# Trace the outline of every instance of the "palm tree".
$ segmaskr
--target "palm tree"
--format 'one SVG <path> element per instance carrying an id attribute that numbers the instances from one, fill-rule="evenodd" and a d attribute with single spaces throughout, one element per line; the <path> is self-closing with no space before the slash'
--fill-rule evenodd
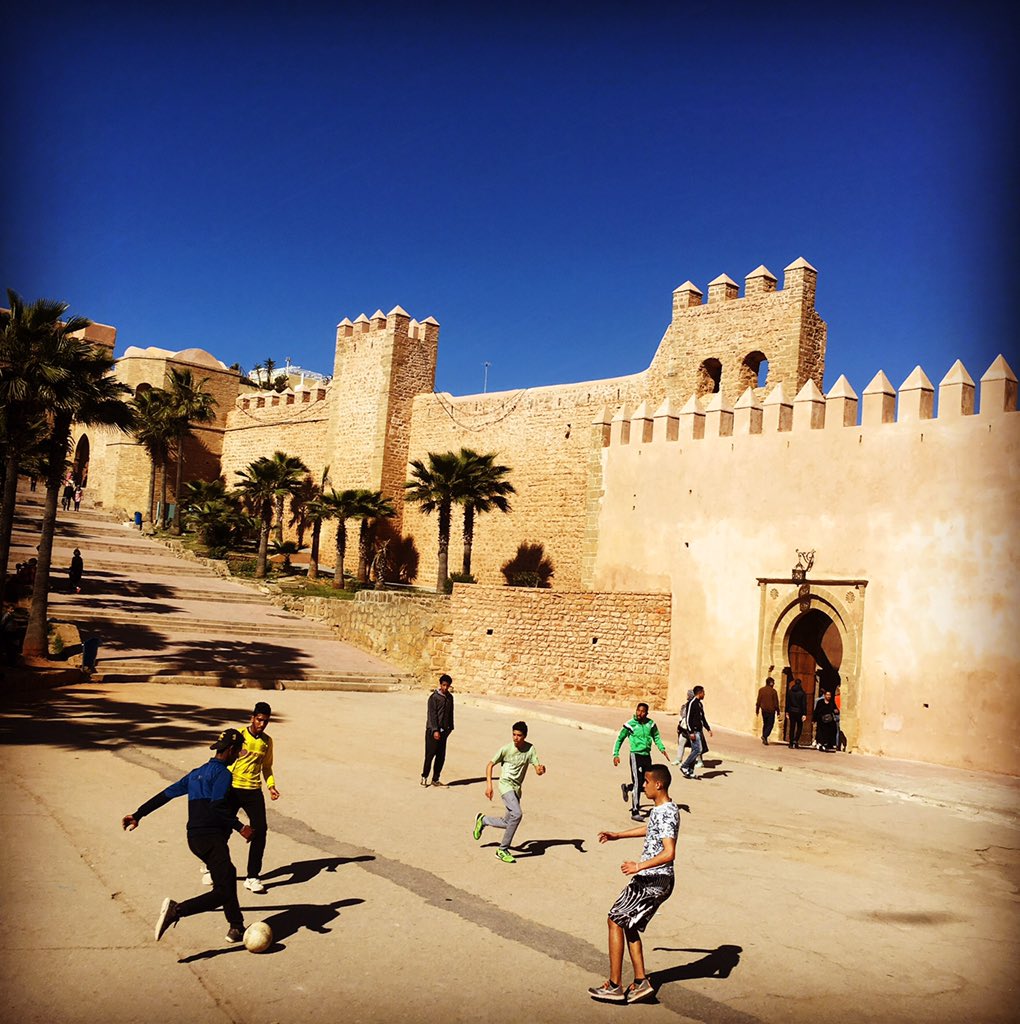
<path id="1" fill-rule="evenodd" d="M 393 517 L 396 513 L 391 500 L 383 496 L 381 491 L 360 490 L 359 513 L 361 520 L 359 530 L 359 547 L 358 578 L 360 583 L 364 584 L 368 582 L 369 560 L 369 551 L 371 539 L 370 520 Z"/>
<path id="2" fill-rule="evenodd" d="M 412 478 L 405 485 L 407 499 L 418 505 L 427 516 L 436 511 L 438 520 L 438 551 L 437 590 L 441 592 L 445 587 L 448 576 L 448 556 L 452 503 L 460 500 L 463 493 L 464 466 L 456 453 L 447 452 L 441 454 L 431 453 L 427 454 L 427 465 L 420 459 L 410 461 Z"/>
<path id="3" fill-rule="evenodd" d="M 89 321 L 79 316 L 61 320 L 68 307 L 66 303 L 41 298 L 27 305 L 19 294 L 7 289 L 9 310 L 0 313 L 0 407 L 3 411 L 3 423 L 5 440 L 3 494 L 0 504 L 0 603 L 9 563 L 10 542 L 15 510 L 17 481 L 22 460 L 32 442 L 41 440 L 37 428 L 39 420 L 66 398 L 72 372 L 67 363 L 68 354 L 81 343 L 70 336 L 88 326 Z"/>
<path id="4" fill-rule="evenodd" d="M 463 447 L 458 455 L 464 472 L 464 487 L 461 499 L 464 509 L 462 574 L 470 576 L 475 517 L 494 510 L 506 513 L 512 511 L 508 496 L 517 493 L 512 484 L 504 478 L 510 471 L 509 467 L 495 464 L 495 452 L 482 455 Z"/>
<path id="5" fill-rule="evenodd" d="M 166 471 L 174 429 L 170 412 L 169 394 L 161 388 L 146 388 L 137 391 L 132 402 L 135 413 L 135 425 L 133 435 L 146 451 L 150 462 L 147 517 L 150 523 L 155 521 L 155 490 L 157 471 L 161 478 L 161 507 L 165 513 L 167 494 Z"/>
<path id="6" fill-rule="evenodd" d="M 176 535 L 181 535 L 182 521 L 180 512 L 185 454 L 185 440 L 190 435 L 192 424 L 206 424 L 215 421 L 214 407 L 217 403 L 213 395 L 204 389 L 210 378 L 205 378 L 198 382 L 194 380 L 191 369 L 179 370 L 170 368 L 167 379 L 169 400 L 174 429 L 176 452 L 176 477 L 174 490 L 175 508 L 173 531 Z"/>
<path id="7" fill-rule="evenodd" d="M 61 360 L 69 373 L 50 411 L 50 429 L 46 473 L 46 494 L 35 579 L 22 654 L 29 658 L 46 656 L 48 644 L 47 611 L 50 567 L 57 514 L 57 501 L 70 442 L 72 422 L 88 426 L 107 426 L 129 431 L 134 424 L 133 408 L 125 399 L 131 390 L 113 378 L 114 360 L 111 353 L 78 339 L 68 339 Z"/>
<path id="8" fill-rule="evenodd" d="M 300 475 L 308 470 L 302 461 L 288 456 L 278 450 L 272 458 L 262 456 L 237 473 L 241 480 L 239 486 L 260 519 L 260 524 L 256 578 L 265 578 L 267 566 L 269 534 L 277 501 L 283 499 L 300 480 Z"/>
<path id="9" fill-rule="evenodd" d="M 292 495 L 303 485 L 304 479 L 303 474 L 308 474 L 308 468 L 300 458 L 289 456 L 277 450 L 272 459 L 277 465 L 277 471 L 281 480 L 287 481 L 286 486 L 278 489 L 275 500 L 275 538 L 278 543 L 283 541 L 284 511 L 285 502 L 288 495 Z"/>
<path id="10" fill-rule="evenodd" d="M 319 545 L 320 541 L 321 527 L 324 520 L 330 518 L 330 512 L 329 508 L 322 495 L 306 504 L 304 515 L 306 520 L 311 526 L 311 538 L 307 576 L 308 580 L 318 580 Z"/>
<path id="11" fill-rule="evenodd" d="M 291 517 L 287 525 L 296 528 L 297 534 L 297 542 L 300 546 L 304 547 L 304 535 L 310 521 L 307 515 L 309 504 L 321 496 L 322 491 L 320 486 L 316 484 L 310 475 L 306 475 L 292 493 L 290 503 Z"/>
<path id="12" fill-rule="evenodd" d="M 282 556 L 283 560 L 281 568 L 284 573 L 288 574 L 292 571 L 291 556 L 299 552 L 302 546 L 290 540 L 285 541 L 274 541 L 270 549 L 271 553 L 275 556 Z"/>
<path id="13" fill-rule="evenodd" d="M 347 520 L 358 517 L 360 513 L 362 491 L 355 489 L 346 489 L 339 492 L 332 488 L 329 493 L 323 496 L 321 501 L 327 512 L 327 518 L 337 519 L 336 549 L 337 555 L 335 563 L 333 582 L 334 588 L 339 589 L 343 588 L 344 567 L 347 540 L 346 527 Z"/>

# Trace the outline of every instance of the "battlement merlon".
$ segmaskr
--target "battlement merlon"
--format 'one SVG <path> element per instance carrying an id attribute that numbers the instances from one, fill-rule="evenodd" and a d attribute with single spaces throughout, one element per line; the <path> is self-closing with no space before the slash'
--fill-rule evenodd
<path id="1" fill-rule="evenodd" d="M 777 277 L 762 264 L 745 276 L 744 298 L 777 297 L 798 297 L 809 309 L 814 307 L 817 282 L 817 270 L 802 257 L 785 267 L 783 288 L 777 292 Z M 703 292 L 689 279 L 673 291 L 673 319 L 684 315 L 686 311 L 694 310 L 701 314 L 705 312 L 704 305 L 711 306 L 722 302 L 739 301 L 739 285 L 724 272 L 708 283 L 708 303 L 703 302 Z"/>
<path id="2" fill-rule="evenodd" d="M 394 335 L 422 341 L 435 346 L 438 342 L 439 322 L 430 316 L 421 321 L 414 319 L 402 308 L 398 305 L 385 314 L 379 309 L 369 317 L 362 313 L 353 321 L 345 317 L 337 325 L 336 337 L 338 345 L 346 338 L 370 334 L 390 333 Z"/>

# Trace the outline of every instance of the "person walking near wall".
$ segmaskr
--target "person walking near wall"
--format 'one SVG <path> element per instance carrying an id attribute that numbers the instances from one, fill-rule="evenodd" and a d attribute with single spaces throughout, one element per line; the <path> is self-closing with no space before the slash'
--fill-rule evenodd
<path id="1" fill-rule="evenodd" d="M 63 511 L 69 511 L 75 492 L 75 488 L 72 482 L 67 481 L 62 489 L 61 506 Z"/>
<path id="2" fill-rule="evenodd" d="M 711 736 L 712 732 L 704 711 L 703 700 L 705 693 L 704 687 L 699 685 L 693 688 L 693 695 L 688 705 L 687 714 L 687 734 L 691 744 L 691 752 L 681 766 L 681 773 L 687 778 L 691 779 L 695 778 L 694 769 L 696 763 L 702 752 L 704 746 L 702 732 L 706 733 Z"/>
<path id="3" fill-rule="evenodd" d="M 476 815 L 472 836 L 476 841 L 480 840 L 484 826 L 504 828 L 504 833 L 496 855 L 502 862 L 511 864 L 517 862 L 508 850 L 523 816 L 520 806 L 522 786 L 529 764 L 535 764 L 537 775 L 542 776 L 547 768 L 540 763 L 535 747 L 526 740 L 528 729 L 526 722 L 518 721 L 512 726 L 512 742 L 501 748 L 486 766 L 486 798 L 491 801 L 493 797 L 492 771 L 496 764 L 502 765 L 498 788 L 507 812 L 503 818 L 496 818 L 480 813 Z"/>
<path id="4" fill-rule="evenodd" d="M 803 728 L 803 721 L 807 711 L 807 696 L 802 687 L 801 679 L 797 678 L 786 694 L 785 709 L 785 714 L 788 725 L 787 734 L 789 748 L 794 749 L 798 748 Z"/>
<path id="5" fill-rule="evenodd" d="M 431 785 L 445 787 L 440 778 L 445 762 L 448 736 L 454 729 L 454 699 L 451 691 L 452 677 L 443 673 L 439 678 L 438 687 L 430 696 L 427 703 L 427 718 L 425 730 L 425 752 L 420 785 L 428 787 L 430 771 L 432 775 Z"/>
<path id="6" fill-rule="evenodd" d="M 83 574 L 83 560 L 79 549 L 75 548 L 72 557 L 68 571 L 69 589 L 72 593 L 81 593 L 81 582 Z"/>
<path id="7" fill-rule="evenodd" d="M 679 808 L 672 801 L 668 791 L 671 780 L 669 769 L 664 765 L 655 765 L 645 773 L 643 785 L 646 796 L 654 803 L 646 824 L 623 832 L 599 832 L 599 843 L 643 836 L 645 840 L 640 861 L 625 861 L 620 870 L 631 879 L 608 913 L 609 979 L 601 986 L 588 989 L 590 996 L 597 1001 L 633 1003 L 653 998 L 654 991 L 645 971 L 641 934 L 658 909 L 673 892 L 675 850 L 679 827 Z M 634 972 L 634 980 L 625 993 L 622 984 L 622 959 L 626 939 Z"/>
<path id="8" fill-rule="evenodd" d="M 625 723 L 618 734 L 613 751 L 613 765 L 619 767 L 621 747 L 624 741 L 628 742 L 630 755 L 631 783 L 620 784 L 624 802 L 631 799 L 631 817 L 635 820 L 641 820 L 640 807 L 640 798 L 644 785 L 645 772 L 653 766 L 651 752 L 653 742 L 663 754 L 668 756 L 655 722 L 649 718 L 649 705 L 643 702 L 636 705 L 634 717 Z"/>
<path id="9" fill-rule="evenodd" d="M 134 812 L 123 817 L 122 826 L 125 831 L 134 831 L 143 818 L 175 798 L 186 794 L 188 798 L 187 840 L 192 853 L 205 864 L 212 877 L 213 890 L 178 904 L 168 897 L 164 900 L 156 922 L 154 935 L 156 941 L 181 918 L 222 907 L 229 927 L 226 939 L 231 942 L 242 942 L 245 923 L 238 903 L 236 872 L 230 858 L 228 840 L 231 829 L 238 831 L 247 842 L 253 831 L 235 817 L 231 800 L 231 774 L 229 768 L 241 752 L 243 745 L 241 734 L 235 729 L 225 729 L 209 748 L 216 752 L 214 757 L 144 803 Z"/>
<path id="10" fill-rule="evenodd" d="M 756 704 L 756 716 L 760 714 L 762 719 L 762 743 L 768 746 L 768 739 L 774 727 L 776 716 L 780 709 L 779 697 L 775 689 L 775 682 L 773 677 L 769 676 L 758 692 Z"/>
<path id="11" fill-rule="evenodd" d="M 79 485 L 75 487 L 73 494 L 74 511 L 78 512 L 80 509 L 80 505 L 83 498 L 83 488 Z"/>

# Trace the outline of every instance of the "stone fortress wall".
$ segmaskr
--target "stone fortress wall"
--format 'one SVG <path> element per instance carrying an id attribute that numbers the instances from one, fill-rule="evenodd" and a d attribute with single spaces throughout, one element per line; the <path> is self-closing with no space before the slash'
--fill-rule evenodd
<path id="1" fill-rule="evenodd" d="M 702 304 L 702 293 L 689 280 L 674 292 L 672 316 L 648 370 L 626 377 L 457 398 L 447 394 L 420 394 L 414 401 L 409 458 L 462 447 L 497 453 L 499 461 L 513 468 L 512 481 L 518 492 L 512 517 L 491 513 L 476 520 L 472 572 L 481 583 L 503 583 L 499 567 L 514 555 L 520 542 L 542 543 L 555 566 L 554 587 L 565 589 L 591 586 L 593 510 L 586 502 L 589 474 L 599 467 L 589 465 L 589 425 L 606 407 L 631 409 L 640 402 L 685 401 L 694 395 L 700 407 L 718 396 L 736 398 L 769 362 L 765 387 L 797 390 L 809 379 L 821 384 L 824 367 L 825 325 L 814 308 L 817 273 L 803 258 L 786 267 L 783 290 L 776 291 L 776 278 L 762 266 L 747 277 L 747 298 L 738 298 L 736 285 L 724 275 L 709 284 L 708 303 Z M 427 582 L 436 576 L 435 523 L 415 508 L 406 509 L 403 529 L 417 538 L 422 557 L 419 578 Z M 450 571 L 459 570 L 463 528 L 455 515 L 451 537 Z"/>
<path id="2" fill-rule="evenodd" d="M 1001 355 L 980 379 L 980 412 L 975 414 L 976 385 L 960 361 L 947 371 L 937 390 L 919 366 L 897 390 L 878 372 L 859 399 L 842 376 L 824 398 L 810 379 L 791 402 L 777 389 L 760 405 L 750 389 L 733 407 L 724 401 L 678 409 L 665 402 L 653 416 L 608 412 L 594 425 L 593 444 L 602 461 L 594 590 L 670 593 L 673 605 L 668 705 L 675 708 L 697 681 L 706 686 L 712 722 L 752 731 L 755 694 L 771 665 L 778 684 L 798 618 L 814 610 L 834 621 L 840 635 L 842 726 L 853 749 L 995 771 L 1016 771 L 1020 739 L 1001 707 L 1006 681 L 1016 678 L 1020 564 L 1016 539 L 1016 509 L 1020 507 L 1020 431 L 1016 378 Z M 798 550 L 815 549 L 815 564 L 802 582 L 791 577 Z"/>
<path id="3" fill-rule="evenodd" d="M 881 372 L 858 397 L 843 377 L 823 396 L 826 325 L 814 308 L 816 271 L 802 258 L 785 267 L 783 285 L 763 266 L 746 276 L 744 290 L 723 274 L 708 285 L 708 300 L 689 280 L 674 291 L 671 320 L 647 369 L 615 379 L 458 397 L 433 391 L 439 324 L 414 320 L 400 307 L 338 324 L 335 376 L 328 386 L 268 393 L 233 394 L 222 403 L 222 472 L 231 486 L 246 463 L 279 449 L 304 459 L 316 481 L 329 466 L 328 486 L 382 489 L 400 509 L 409 460 L 460 447 L 495 453 L 518 490 L 512 515 L 483 515 L 476 523 L 473 569 L 480 585 L 458 587 L 440 610 L 407 615 L 365 600 L 329 612 L 350 638 L 402 660 L 424 680 L 443 662 L 474 689 L 608 703 L 631 699 L 640 691 L 675 712 L 694 681 L 707 685 L 712 723 L 745 731 L 753 728 L 754 694 L 771 665 L 775 676 L 797 656 L 797 671 L 840 682 L 846 737 L 856 749 L 1002 771 L 1017 770 L 1017 741 L 1001 713 L 1004 682 L 1017 675 L 1017 559 L 1012 541 L 1020 446 L 1016 378 L 1001 356 L 982 377 L 977 415 L 975 384 L 961 363 L 950 369 L 936 390 L 919 367 L 897 391 Z M 522 542 L 541 543 L 556 565 L 551 591 L 502 589 L 499 569 Z M 436 575 L 436 521 L 409 504 L 395 523 L 420 551 L 418 583 L 429 587 Z M 145 455 L 128 441 L 93 455 L 118 489 L 148 481 Z M 124 378 L 165 375 L 165 364 L 122 361 Z M 797 551 L 811 548 L 818 559 L 804 580 L 790 570 Z M 455 511 L 450 548 L 450 571 L 460 569 L 461 522 Z M 822 640 L 806 635 L 807 623 L 828 625 Z M 649 629 L 628 639 L 628 629 L 640 619 Z"/>

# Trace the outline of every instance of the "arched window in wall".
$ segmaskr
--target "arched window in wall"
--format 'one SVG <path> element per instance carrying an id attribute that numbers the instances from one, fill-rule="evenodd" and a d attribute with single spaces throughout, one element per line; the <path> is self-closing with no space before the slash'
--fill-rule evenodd
<path id="1" fill-rule="evenodd" d="M 749 353 L 744 358 L 739 369 L 739 391 L 742 395 L 748 387 L 755 388 L 765 388 L 768 372 L 768 361 L 763 352 L 755 350 Z"/>
<path id="2" fill-rule="evenodd" d="M 721 386 L 722 366 L 720 361 L 714 358 L 708 358 L 702 362 L 698 374 L 697 393 L 698 397 L 718 393 Z"/>

